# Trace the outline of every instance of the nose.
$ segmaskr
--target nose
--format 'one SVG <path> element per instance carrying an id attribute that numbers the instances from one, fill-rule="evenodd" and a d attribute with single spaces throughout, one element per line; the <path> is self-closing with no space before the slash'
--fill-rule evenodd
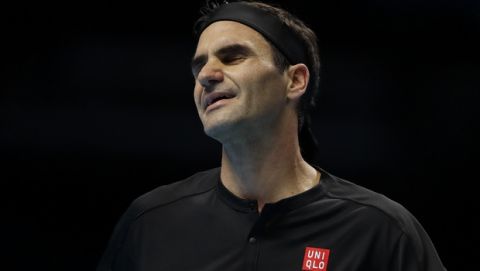
<path id="1" fill-rule="evenodd" d="M 199 73 L 197 78 L 202 86 L 207 89 L 207 88 L 211 87 L 216 84 L 223 81 L 224 77 L 224 76 L 223 72 L 221 68 L 221 64 L 216 61 L 208 61 L 202 68 Z"/>

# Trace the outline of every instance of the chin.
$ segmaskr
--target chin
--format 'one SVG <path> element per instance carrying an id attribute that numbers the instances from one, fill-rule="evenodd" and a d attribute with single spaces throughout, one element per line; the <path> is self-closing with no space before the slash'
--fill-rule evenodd
<path id="1" fill-rule="evenodd" d="M 222 140 L 225 136 L 228 131 L 228 128 L 227 128 L 222 125 L 213 125 L 211 126 L 204 126 L 204 133 L 208 136 L 220 142 L 224 141 Z"/>
<path id="2" fill-rule="evenodd" d="M 205 122 L 204 125 L 204 131 L 206 135 L 222 143 L 226 142 L 227 138 L 229 138 L 235 130 L 235 125 L 233 124 L 235 123 L 230 120 L 222 120 L 224 121 L 214 120 L 216 121 Z"/>

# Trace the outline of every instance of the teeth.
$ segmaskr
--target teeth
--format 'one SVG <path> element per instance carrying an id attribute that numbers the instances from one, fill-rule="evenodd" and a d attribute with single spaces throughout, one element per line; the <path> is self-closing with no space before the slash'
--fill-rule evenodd
<path id="1" fill-rule="evenodd" d="M 219 96 L 211 100 L 207 103 L 207 107 L 216 102 L 222 99 L 228 99 L 233 98 L 228 95 L 222 95 L 224 96 Z"/>
<path id="2" fill-rule="evenodd" d="M 226 96 L 222 96 L 218 97 L 209 102 L 208 106 L 209 105 L 210 105 L 222 99 L 225 99 L 229 97 Z"/>

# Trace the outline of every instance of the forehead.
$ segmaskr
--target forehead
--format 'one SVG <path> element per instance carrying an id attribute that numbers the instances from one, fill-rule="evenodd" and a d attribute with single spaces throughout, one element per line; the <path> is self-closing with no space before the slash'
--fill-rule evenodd
<path id="1" fill-rule="evenodd" d="M 242 44 L 260 50 L 268 50 L 270 46 L 267 40 L 257 31 L 243 24 L 232 21 L 217 21 L 208 26 L 202 33 L 199 38 L 195 55 L 207 53 L 210 50 L 216 50 L 225 46 L 236 44 Z"/>

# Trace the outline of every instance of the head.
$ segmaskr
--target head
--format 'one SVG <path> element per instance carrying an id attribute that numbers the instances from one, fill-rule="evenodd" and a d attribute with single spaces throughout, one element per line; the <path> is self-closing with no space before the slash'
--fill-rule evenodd
<path id="1" fill-rule="evenodd" d="M 281 99 L 275 102 L 275 94 L 265 90 L 280 88 L 284 78 L 292 75 L 293 70 L 299 70 L 306 69 L 306 81 L 305 87 L 296 100 L 295 106 L 301 150 L 303 154 L 314 146 L 315 141 L 311 134 L 309 124 L 309 111 L 314 107 L 319 83 L 319 55 L 316 34 L 296 17 L 283 9 L 259 2 L 244 2 L 233 4 L 220 4 L 209 1 L 203 11 L 203 16 L 198 19 L 195 25 L 195 33 L 198 39 L 198 44 L 192 67 L 196 80 L 196 88 L 202 89 L 206 92 L 224 91 L 227 98 L 234 99 L 238 93 L 223 88 L 230 88 L 227 82 L 223 87 L 221 82 L 233 72 L 232 67 L 229 63 L 219 63 L 228 68 L 225 73 L 220 66 L 211 65 L 207 71 L 203 70 L 209 60 L 207 50 L 213 46 L 219 46 L 217 49 L 227 45 L 229 39 L 233 39 L 235 43 L 244 44 L 246 48 L 231 48 L 230 52 L 239 53 L 237 61 L 244 59 L 244 54 L 253 54 L 255 59 L 249 59 L 250 63 L 244 63 L 243 67 L 247 67 L 251 74 L 243 73 L 244 79 L 253 83 L 248 86 L 251 92 L 246 102 L 251 103 L 252 107 L 267 100 L 274 100 L 272 106 L 276 106 L 274 102 L 281 103 Z M 217 103 L 217 107 L 230 101 L 226 99 Z M 208 123 L 201 119 L 208 135 Z M 226 43 L 214 43 L 213 40 L 222 40 Z M 258 81 L 246 78 L 253 75 Z M 254 50 L 250 51 L 249 45 L 253 45 Z M 218 58 L 219 62 L 224 62 L 222 59 Z M 232 85 L 238 83 L 233 81 Z"/>

